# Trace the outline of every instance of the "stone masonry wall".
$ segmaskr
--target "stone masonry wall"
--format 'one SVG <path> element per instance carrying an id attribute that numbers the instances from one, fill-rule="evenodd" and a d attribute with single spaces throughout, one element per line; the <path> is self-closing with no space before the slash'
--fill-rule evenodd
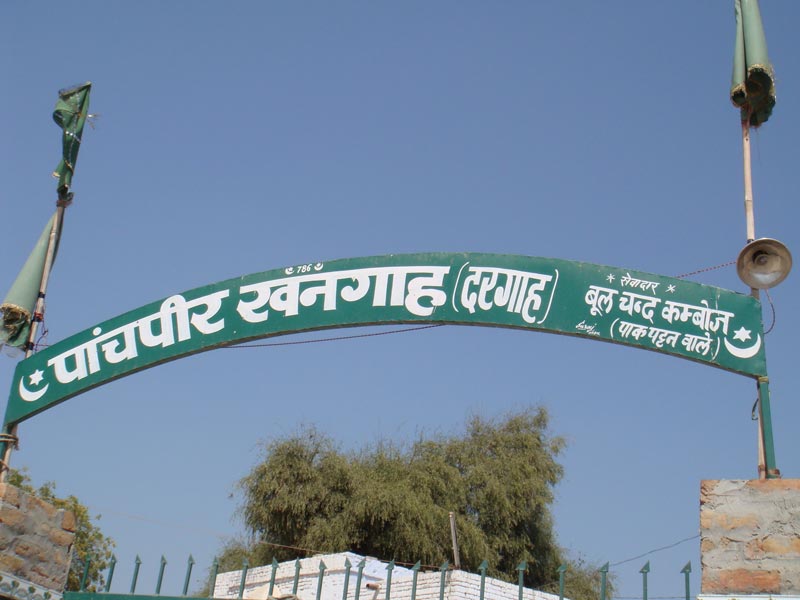
<path id="1" fill-rule="evenodd" d="M 70 511 L 59 509 L 9 484 L 0 483 L 0 572 L 60 593 L 66 585 L 76 524 L 74 516 Z"/>
<path id="2" fill-rule="evenodd" d="M 800 595 L 800 479 L 772 479 L 768 480 L 705 480 L 701 482 L 700 519 L 702 576 L 701 594 L 767 594 Z"/>

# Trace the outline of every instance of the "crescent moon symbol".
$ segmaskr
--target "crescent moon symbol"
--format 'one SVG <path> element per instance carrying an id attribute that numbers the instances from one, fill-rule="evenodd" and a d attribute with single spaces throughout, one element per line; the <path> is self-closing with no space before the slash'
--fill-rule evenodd
<path id="1" fill-rule="evenodd" d="M 24 376 L 20 380 L 18 389 L 20 397 L 27 402 L 34 402 L 40 399 L 47 391 L 49 387 L 49 383 L 44 386 L 41 390 L 34 392 L 27 389 L 24 384 Z"/>
<path id="2" fill-rule="evenodd" d="M 748 359 L 756 355 L 760 349 L 762 341 L 760 334 L 757 334 L 757 338 L 755 342 L 751 347 L 745 348 L 739 348 L 729 343 L 728 338 L 723 338 L 724 343 L 726 348 L 729 353 L 738 358 L 744 359 Z"/>

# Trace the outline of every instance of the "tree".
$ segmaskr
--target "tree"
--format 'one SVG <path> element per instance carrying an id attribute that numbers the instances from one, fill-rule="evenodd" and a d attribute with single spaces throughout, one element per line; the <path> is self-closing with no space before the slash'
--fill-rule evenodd
<path id="1" fill-rule="evenodd" d="M 525 585 L 533 587 L 557 586 L 559 565 L 565 562 L 565 553 L 556 543 L 550 509 L 554 488 L 564 473 L 556 458 L 565 445 L 560 437 L 550 435 L 546 410 L 539 408 L 516 413 L 498 422 L 473 417 L 462 436 L 421 437 L 407 448 L 383 442 L 356 453 L 342 453 L 329 438 L 314 428 L 305 428 L 299 434 L 267 444 L 263 460 L 239 482 L 243 495 L 241 515 L 253 542 L 230 544 L 220 557 L 237 569 L 245 556 L 253 564 L 267 564 L 273 557 L 285 561 L 296 557 L 300 548 L 320 552 L 337 552 L 348 549 L 360 554 L 411 563 L 421 560 L 423 564 L 438 565 L 452 557 L 448 512 L 456 514 L 462 569 L 475 571 L 486 558 L 492 576 L 516 582 L 518 563 L 526 561 Z M 586 598 L 594 576 L 593 567 L 571 560 L 567 578 L 576 598 Z"/>
<path id="2" fill-rule="evenodd" d="M 38 488 L 32 486 L 30 478 L 24 471 L 9 470 L 8 482 L 26 492 L 51 504 L 57 508 L 71 511 L 75 515 L 76 527 L 72 553 L 72 560 L 66 586 L 66 591 L 78 591 L 84 571 L 86 556 L 91 555 L 85 586 L 86 591 L 102 591 L 105 582 L 103 574 L 108 567 L 111 559 L 114 543 L 112 539 L 104 535 L 92 521 L 100 519 L 100 515 L 91 516 L 87 507 L 72 495 L 62 498 L 56 496 L 54 482 L 47 482 Z"/>

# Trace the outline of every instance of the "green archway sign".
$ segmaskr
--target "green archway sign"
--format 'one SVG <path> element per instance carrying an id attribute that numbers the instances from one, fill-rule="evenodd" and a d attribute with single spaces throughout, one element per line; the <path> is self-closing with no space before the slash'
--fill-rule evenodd
<path id="1" fill-rule="evenodd" d="M 66 339 L 20 362 L 14 374 L 4 425 L 15 424 L 76 395 L 119 378 L 162 363 L 207 350 L 265 337 L 322 329 L 361 325 L 409 323 L 432 323 L 494 326 L 564 334 L 656 351 L 704 363 L 765 381 L 766 368 L 760 303 L 753 297 L 678 279 L 595 264 L 523 256 L 468 253 L 429 253 L 358 258 L 291 266 L 204 286 L 140 307 Z"/>

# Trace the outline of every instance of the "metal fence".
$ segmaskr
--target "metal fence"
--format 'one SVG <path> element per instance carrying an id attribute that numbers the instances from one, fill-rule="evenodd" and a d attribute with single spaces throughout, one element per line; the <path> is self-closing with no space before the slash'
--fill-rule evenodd
<path id="1" fill-rule="evenodd" d="M 84 562 L 79 592 L 65 592 L 63 600 L 98 600 L 99 595 L 105 600 L 122 600 L 134 595 L 140 598 L 157 598 L 163 600 L 187 598 L 192 571 L 196 563 L 191 554 L 188 558 L 181 596 L 161 596 L 161 590 L 167 564 L 165 557 L 161 556 L 154 594 L 136 594 L 141 562 L 138 554 L 135 559 L 132 579 L 127 594 L 110 592 L 117 560 L 116 556 L 111 557 L 103 591 L 86 591 L 87 580 L 92 559 L 90 555 Z M 362 578 L 366 558 L 355 565 L 346 558 L 342 600 L 348 600 L 350 576 L 354 565 L 356 569 L 355 600 L 360 600 Z M 438 600 L 445 600 L 446 575 L 451 569 L 450 563 L 446 561 L 437 568 L 440 573 L 440 580 Z M 606 600 L 609 563 L 605 563 L 598 571 L 600 578 L 600 600 Z M 216 557 L 211 566 L 208 584 L 209 599 L 213 599 L 215 584 L 219 570 L 219 563 Z M 243 600 L 248 572 L 250 566 L 246 558 L 242 564 L 237 600 Z M 385 600 L 391 600 L 392 576 L 396 563 L 392 560 L 386 564 Z M 411 568 L 412 576 L 410 600 L 416 600 L 418 575 L 423 566 L 418 560 Z M 315 600 L 321 600 L 324 576 L 328 566 L 320 559 L 317 580 Z M 639 572 L 642 576 L 642 600 L 648 600 L 648 575 L 651 569 L 649 560 L 642 567 Z M 485 600 L 485 584 L 489 563 L 485 560 L 479 565 L 480 583 L 479 600 Z M 518 579 L 518 600 L 523 600 L 524 577 L 528 564 L 524 561 L 517 565 Z M 564 600 L 564 595 L 567 565 L 563 564 L 557 570 L 559 600 Z M 691 562 L 687 562 L 680 572 L 684 576 L 685 600 L 691 600 L 690 584 Z M 292 594 L 297 595 L 301 572 L 301 558 L 296 558 L 292 585 Z M 268 596 L 273 597 L 279 563 L 273 557 L 271 576 L 269 581 Z"/>

